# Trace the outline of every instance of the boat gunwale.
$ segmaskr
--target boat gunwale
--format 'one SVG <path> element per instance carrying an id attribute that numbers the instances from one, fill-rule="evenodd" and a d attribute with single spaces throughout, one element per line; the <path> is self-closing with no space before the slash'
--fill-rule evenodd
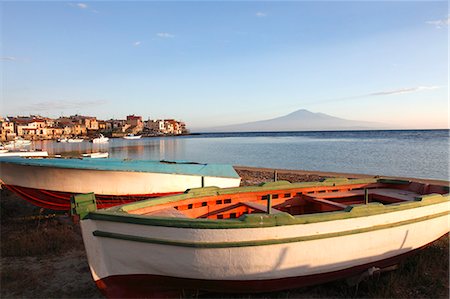
<path id="1" fill-rule="evenodd" d="M 234 170 L 235 174 L 227 176 L 221 175 L 196 173 L 180 172 L 173 171 L 169 172 L 165 172 L 159 169 L 150 170 L 128 169 L 106 169 L 96 168 L 95 166 L 89 167 L 91 165 L 80 167 L 69 165 L 54 165 L 48 164 L 42 165 L 35 161 L 31 162 L 27 159 L 23 159 L 24 161 L 14 160 L 19 157 L 14 156 L 12 157 L 0 157 L 0 165 L 3 163 L 15 165 L 49 168 L 72 170 L 86 170 L 110 172 L 123 172 L 128 173 L 132 172 L 137 173 L 152 173 L 172 175 L 180 175 L 202 177 L 220 178 L 229 179 L 241 179 L 240 177 L 231 165 L 225 164 L 196 163 L 196 165 L 200 165 L 206 168 L 208 165 L 217 166 L 230 166 Z M 164 164 L 164 161 L 152 160 L 132 160 L 110 159 L 104 159 L 101 161 L 94 159 L 94 161 L 88 157 L 82 157 L 84 158 L 58 159 L 59 160 L 75 160 L 99 163 L 114 160 L 114 162 L 134 162 L 138 163 L 147 162 L 151 162 L 155 164 Z M 188 164 L 191 162 L 177 161 L 172 164 L 179 165 Z M 6 160 L 11 158 L 11 161 Z M 42 159 L 40 159 L 39 163 Z"/>

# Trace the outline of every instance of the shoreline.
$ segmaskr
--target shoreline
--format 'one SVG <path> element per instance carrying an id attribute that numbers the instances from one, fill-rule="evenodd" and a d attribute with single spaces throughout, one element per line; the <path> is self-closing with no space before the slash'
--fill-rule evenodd
<path id="1" fill-rule="evenodd" d="M 262 172 L 269 172 L 273 174 L 276 170 L 278 174 L 278 178 L 280 181 L 279 175 L 285 174 L 308 175 L 312 175 L 326 177 L 335 177 L 358 178 L 387 178 L 401 180 L 406 180 L 419 182 L 436 184 L 443 185 L 450 185 L 450 181 L 442 180 L 438 179 L 422 178 L 402 177 L 398 176 L 384 176 L 367 174 L 347 173 L 325 171 L 307 170 L 286 169 L 280 168 L 272 168 L 258 167 L 248 166 L 234 165 L 233 167 L 237 170 L 241 171 Z"/>

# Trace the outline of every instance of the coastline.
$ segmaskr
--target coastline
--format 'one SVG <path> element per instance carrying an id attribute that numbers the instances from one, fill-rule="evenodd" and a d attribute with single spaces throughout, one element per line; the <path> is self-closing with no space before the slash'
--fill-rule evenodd
<path id="1" fill-rule="evenodd" d="M 275 170 L 277 172 L 278 180 L 282 180 L 285 175 L 287 180 L 294 178 L 298 176 L 299 181 L 308 181 L 309 178 L 321 177 L 322 178 L 342 177 L 351 178 L 374 178 L 381 177 L 377 175 L 365 174 L 349 173 L 333 172 L 325 171 L 305 170 L 285 169 L 257 167 L 235 165 L 234 168 L 239 172 L 243 173 L 245 175 L 247 171 L 249 176 L 258 176 L 266 178 L 268 180 L 273 180 Z M 421 178 L 417 178 L 394 176 L 383 176 L 383 178 L 388 178 L 402 180 L 413 180 L 419 182 L 442 185 L 446 186 L 450 185 L 450 181 L 434 179 Z M 304 175 L 304 178 L 300 177 Z"/>
<path id="2" fill-rule="evenodd" d="M 6 190 L 1 190 L 1 261 L 2 269 L 0 298 L 104 298 L 97 289 L 92 279 L 78 225 L 73 224 L 67 216 L 33 206 Z M 436 241 L 423 251 L 399 264 L 399 269 L 361 282 L 358 286 L 347 286 L 344 280 L 310 287 L 263 294 L 229 294 L 199 293 L 194 297 L 201 298 L 270 298 L 345 298 L 352 297 L 385 298 L 397 297 L 410 298 L 414 297 L 445 298 L 448 294 L 449 284 L 448 277 L 448 263 L 442 263 L 442 260 L 448 261 L 449 256 L 448 243 L 448 235 Z M 316 181 L 329 177 L 368 178 L 372 175 L 311 171 L 235 166 L 236 170 L 242 178 L 242 185 L 252 185 L 273 180 L 276 170 L 278 180 L 287 180 L 293 182 Z M 434 183 L 439 182 L 449 185 L 447 181 L 421 180 Z"/>

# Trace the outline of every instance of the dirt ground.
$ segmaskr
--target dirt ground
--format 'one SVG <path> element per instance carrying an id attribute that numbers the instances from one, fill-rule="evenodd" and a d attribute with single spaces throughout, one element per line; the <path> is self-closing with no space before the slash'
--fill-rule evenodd
<path id="1" fill-rule="evenodd" d="M 0 298 L 103 298 L 92 280 L 79 228 L 63 213 L 40 209 L 29 204 L 8 191 L 2 189 L 0 194 L 1 214 L 0 225 L 1 247 Z M 424 250 L 400 264 L 398 270 L 382 274 L 363 281 L 356 286 L 350 286 L 343 280 L 311 287 L 279 292 L 253 295 L 200 293 L 185 295 L 191 298 L 361 298 L 449 298 L 449 237 L 445 236 Z M 244 185 L 252 185 L 267 181 L 272 181 L 276 175 L 278 180 L 287 180 L 292 182 L 317 181 L 323 178 L 337 176 L 332 173 L 314 173 L 302 171 L 276 171 L 269 169 L 260 169 L 244 167 L 236 167 Z"/>

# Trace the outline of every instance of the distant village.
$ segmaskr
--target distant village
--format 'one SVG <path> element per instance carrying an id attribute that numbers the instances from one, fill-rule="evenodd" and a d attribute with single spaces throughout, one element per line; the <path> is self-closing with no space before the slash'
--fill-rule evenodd
<path id="1" fill-rule="evenodd" d="M 133 115 L 129 115 L 124 119 L 99 120 L 95 117 L 88 116 L 74 115 L 67 117 L 61 117 L 54 119 L 37 115 L 32 115 L 28 116 L 20 116 L 4 118 L 0 117 L 0 141 L 4 141 L 13 140 L 18 137 L 28 140 L 43 140 L 65 138 L 69 137 L 88 138 L 96 137 L 100 134 L 110 137 L 122 137 L 128 134 L 137 134 L 147 136 L 180 135 L 189 133 L 188 132 L 184 123 L 173 119 L 160 119 L 143 121 L 141 116 Z"/>

